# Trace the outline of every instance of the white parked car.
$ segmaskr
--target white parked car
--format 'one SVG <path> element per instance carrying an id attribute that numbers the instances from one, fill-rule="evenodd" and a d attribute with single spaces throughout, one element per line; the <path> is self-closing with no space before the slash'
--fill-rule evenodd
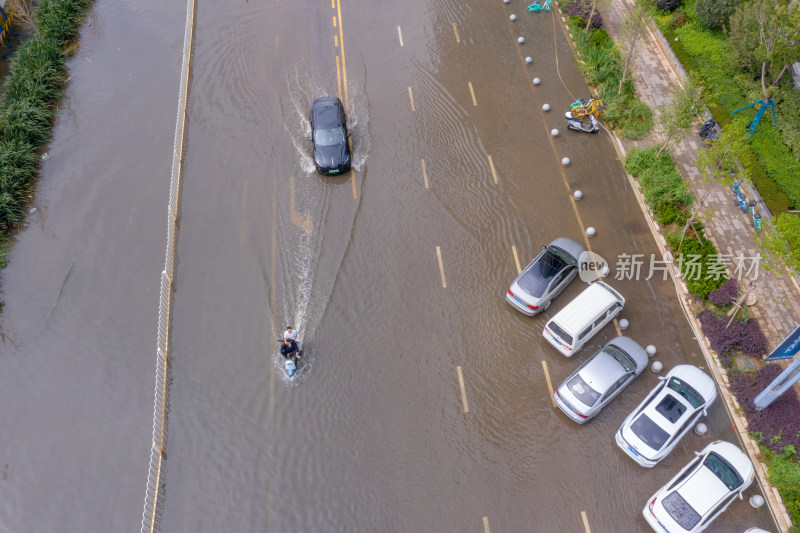
<path id="1" fill-rule="evenodd" d="M 733 444 L 723 441 L 714 441 L 700 452 L 695 452 L 696 457 L 654 495 L 648 502 L 643 510 L 644 519 L 657 533 L 696 533 L 702 531 L 737 498 L 742 499 L 742 492 L 747 489 L 754 479 L 754 468 L 746 454 Z"/>
<path id="2" fill-rule="evenodd" d="M 669 454 L 678 442 L 694 425 L 712 403 L 718 394 L 713 379 L 693 365 L 677 365 L 665 376 L 659 377 L 660 382 L 625 420 L 615 435 L 616 444 L 636 462 L 645 467 L 651 468 Z"/>

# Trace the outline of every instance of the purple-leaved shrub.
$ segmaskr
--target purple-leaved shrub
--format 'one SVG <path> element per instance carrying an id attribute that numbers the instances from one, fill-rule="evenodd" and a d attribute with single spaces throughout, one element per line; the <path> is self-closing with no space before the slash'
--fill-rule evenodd
<path id="1" fill-rule="evenodd" d="M 767 341 L 756 320 L 751 318 L 746 320 L 735 319 L 726 329 L 729 318 L 723 315 L 719 315 L 711 311 L 704 311 L 698 315 L 703 332 L 710 342 L 712 349 L 721 354 L 727 353 L 734 350 L 738 350 L 748 355 L 761 355 L 765 353 L 767 348 Z"/>
<path id="2" fill-rule="evenodd" d="M 722 284 L 718 289 L 714 290 L 709 293 L 708 300 L 711 304 L 722 307 L 731 306 L 739 295 L 739 287 L 737 282 L 733 277 Z"/>
<path id="3" fill-rule="evenodd" d="M 566 10 L 568 16 L 576 16 L 581 18 L 585 24 L 587 21 L 592 8 L 592 0 L 574 0 L 567 5 Z M 596 8 L 592 16 L 592 21 L 590 26 L 594 28 L 601 28 L 603 24 L 601 14 L 599 13 Z"/>
<path id="4" fill-rule="evenodd" d="M 765 364 L 757 373 L 740 373 L 732 375 L 731 390 L 735 395 L 748 420 L 748 432 L 760 434 L 760 444 L 768 447 L 774 451 L 782 453 L 782 448 L 787 445 L 793 445 L 796 450 L 800 450 L 800 403 L 794 390 L 790 389 L 778 398 L 763 411 L 756 411 L 753 402 L 754 398 L 774 380 L 783 370 L 778 364 Z"/>

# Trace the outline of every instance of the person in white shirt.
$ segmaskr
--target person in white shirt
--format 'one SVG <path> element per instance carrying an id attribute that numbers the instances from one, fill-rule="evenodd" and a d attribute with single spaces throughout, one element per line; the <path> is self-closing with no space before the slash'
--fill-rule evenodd
<path id="1" fill-rule="evenodd" d="M 289 340 L 296 341 L 297 339 L 297 331 L 292 328 L 291 326 L 287 326 L 287 328 L 283 335 L 285 340 L 287 339 Z"/>

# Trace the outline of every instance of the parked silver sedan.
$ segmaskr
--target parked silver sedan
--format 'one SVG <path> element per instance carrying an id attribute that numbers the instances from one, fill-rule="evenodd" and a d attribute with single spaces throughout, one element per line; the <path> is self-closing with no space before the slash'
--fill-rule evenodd
<path id="1" fill-rule="evenodd" d="M 506 300 L 514 307 L 525 315 L 532 316 L 547 309 L 553 300 L 578 274 L 578 261 L 582 253 L 586 251 L 584 247 L 576 242 L 566 238 L 557 238 L 548 245 L 543 250 L 519 275 L 512 283 L 506 293 Z"/>
<path id="2" fill-rule="evenodd" d="M 586 361 L 557 388 L 553 398 L 556 404 L 569 418 L 578 423 L 585 423 L 596 415 L 634 379 L 639 376 L 647 365 L 648 359 L 646 351 L 637 343 L 628 337 L 620 336 L 612 340 Z"/>

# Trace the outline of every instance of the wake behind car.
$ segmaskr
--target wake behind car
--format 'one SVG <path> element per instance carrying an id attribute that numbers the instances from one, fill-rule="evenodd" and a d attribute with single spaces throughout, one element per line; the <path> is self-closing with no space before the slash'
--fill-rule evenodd
<path id="1" fill-rule="evenodd" d="M 647 365 L 648 355 L 640 345 L 628 337 L 620 336 L 613 339 L 584 363 L 557 388 L 553 398 L 556 404 L 570 419 L 581 424 L 586 422 L 592 418 L 642 372 Z"/>
<path id="2" fill-rule="evenodd" d="M 742 494 L 750 485 L 754 478 L 754 469 L 751 461 L 736 445 L 723 441 L 714 441 L 700 452 L 695 452 L 696 457 L 652 497 L 643 510 L 644 519 L 657 533 L 697 533 L 703 530 L 738 497 L 742 500 Z"/>
<path id="3" fill-rule="evenodd" d="M 313 101 L 310 112 L 311 140 L 313 144 L 313 153 L 316 170 L 320 173 L 326 175 L 334 175 L 346 172 L 351 168 L 351 154 L 348 139 L 350 135 L 347 129 L 346 116 L 343 105 L 337 97 L 321 97 Z"/>
<path id="4" fill-rule="evenodd" d="M 506 300 L 515 308 L 526 315 L 531 316 L 547 309 L 553 300 L 578 274 L 578 261 L 585 248 L 576 242 L 566 238 L 557 238 L 542 250 L 511 284 L 506 294 Z"/>
<path id="5" fill-rule="evenodd" d="M 680 440 L 706 412 L 707 407 L 712 404 L 717 395 L 714 381 L 704 372 L 692 365 L 677 365 L 665 376 L 659 377 L 660 382 L 625 420 L 615 435 L 616 443 L 625 453 L 642 466 L 650 468 L 667 456 Z"/>

